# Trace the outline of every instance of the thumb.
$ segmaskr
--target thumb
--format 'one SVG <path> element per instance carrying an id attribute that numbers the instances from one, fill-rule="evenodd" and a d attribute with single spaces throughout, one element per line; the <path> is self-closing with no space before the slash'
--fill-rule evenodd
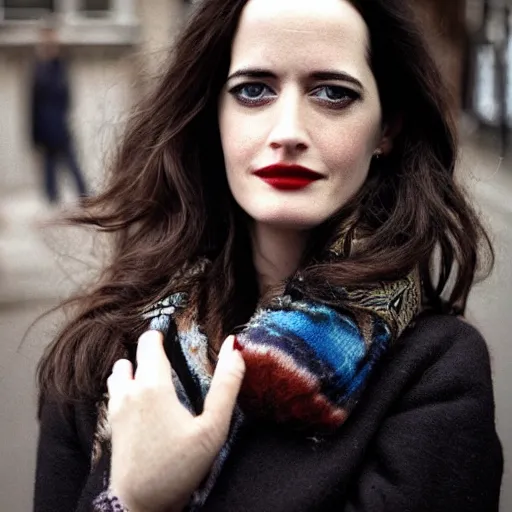
<path id="1" fill-rule="evenodd" d="M 232 415 L 245 373 L 245 364 L 240 351 L 234 348 L 235 336 L 230 336 L 225 340 L 219 353 L 218 361 L 209 391 L 205 400 L 203 414 L 201 415 L 203 420 L 208 422 L 218 428 L 227 435 Z"/>
<path id="2" fill-rule="evenodd" d="M 125 359 L 120 359 L 114 364 L 112 373 L 107 380 L 107 385 L 109 398 L 108 403 L 108 412 L 110 416 L 116 413 L 120 408 L 124 397 L 133 382 L 133 367 L 131 362 Z"/>

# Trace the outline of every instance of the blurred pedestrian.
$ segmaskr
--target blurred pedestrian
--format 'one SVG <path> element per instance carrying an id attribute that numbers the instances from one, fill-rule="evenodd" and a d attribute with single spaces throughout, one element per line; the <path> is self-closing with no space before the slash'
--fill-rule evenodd
<path id="1" fill-rule="evenodd" d="M 37 48 L 36 59 L 34 67 L 32 89 L 32 139 L 37 149 L 41 152 L 43 157 L 44 187 L 46 195 L 50 203 L 55 204 L 59 201 L 58 186 L 58 165 L 60 161 L 65 162 L 75 181 L 80 196 L 87 196 L 87 190 L 84 178 L 78 164 L 68 123 L 68 115 L 70 104 L 70 93 L 66 62 L 61 51 L 57 32 L 52 26 L 46 25 L 40 30 L 40 42 Z"/>

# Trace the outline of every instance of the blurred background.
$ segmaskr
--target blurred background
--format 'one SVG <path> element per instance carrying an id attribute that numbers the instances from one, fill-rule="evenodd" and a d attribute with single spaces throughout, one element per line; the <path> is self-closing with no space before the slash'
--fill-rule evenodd
<path id="1" fill-rule="evenodd" d="M 193 1 L 169 0 L 0 0 L 0 511 L 27 512 L 31 507 L 37 433 L 34 376 L 37 361 L 64 316 L 60 311 L 49 315 L 28 331 L 33 321 L 92 277 L 100 265 L 106 247 L 92 234 L 47 226 L 66 206 L 75 204 L 83 193 L 93 193 L 101 186 L 114 143 L 125 122 L 131 104 L 143 94 L 151 77 L 157 74 L 176 33 L 194 8 Z M 492 276 L 473 290 L 467 318 L 481 330 L 489 343 L 494 371 L 498 427 L 505 451 L 506 462 L 501 512 L 512 512 L 512 401 L 510 397 L 512 276 L 511 267 L 512 237 L 512 159 L 509 132 L 512 125 L 512 67 L 511 0 L 411 0 L 450 90 L 452 110 L 458 123 L 462 145 L 457 173 L 487 224 L 495 244 L 498 262 Z M 52 126 L 52 140 L 43 140 L 37 129 L 42 122 Z M 66 159 L 57 163 L 52 155 L 57 144 L 64 145 Z M 63 132 L 62 118 L 69 117 L 71 130 Z"/>

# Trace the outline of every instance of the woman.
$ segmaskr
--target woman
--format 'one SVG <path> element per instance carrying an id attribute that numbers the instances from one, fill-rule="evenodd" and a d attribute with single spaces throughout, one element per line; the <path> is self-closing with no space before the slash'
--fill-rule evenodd
<path id="1" fill-rule="evenodd" d="M 36 511 L 103 510 L 160 511 L 189 509 L 215 511 L 497 511 L 503 458 L 494 423 L 494 407 L 488 350 L 476 330 L 460 319 L 478 266 L 491 248 L 483 228 L 453 180 L 456 148 L 442 82 L 401 0 L 203 0 L 177 44 L 172 64 L 126 133 L 106 192 L 89 203 L 89 214 L 78 220 L 115 234 L 112 259 L 97 286 L 77 302 L 78 312 L 47 352 L 40 366 L 41 422 L 35 497 Z"/>

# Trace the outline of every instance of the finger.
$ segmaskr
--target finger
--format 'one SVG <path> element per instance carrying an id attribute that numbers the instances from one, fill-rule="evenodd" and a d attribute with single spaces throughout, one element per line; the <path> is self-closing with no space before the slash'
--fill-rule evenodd
<path id="1" fill-rule="evenodd" d="M 111 376 L 108 378 L 107 383 L 108 391 L 110 396 L 116 395 L 120 393 L 126 387 L 126 383 L 133 380 L 133 367 L 132 363 L 128 360 L 124 359 L 120 359 L 114 364 Z"/>
<path id="2" fill-rule="evenodd" d="M 212 381 L 210 389 L 206 397 L 202 416 L 205 420 L 213 423 L 227 433 L 236 401 L 245 373 L 245 364 L 242 356 L 239 350 L 234 349 L 235 336 L 229 336 L 224 343 L 219 354 L 218 361 Z"/>
<path id="3" fill-rule="evenodd" d="M 114 363 L 112 371 L 112 375 L 116 376 L 118 378 L 123 378 L 131 380 L 133 379 L 133 366 L 131 362 L 127 359 L 119 359 Z"/>
<path id="4" fill-rule="evenodd" d="M 107 385 L 109 397 L 109 410 L 116 406 L 114 405 L 121 401 L 131 382 L 133 382 L 133 366 L 131 362 L 125 359 L 120 359 L 114 364 L 112 374 L 107 380 Z"/>
<path id="5" fill-rule="evenodd" d="M 150 330 L 142 334 L 138 341 L 137 352 L 136 356 L 137 362 L 137 368 L 135 378 L 137 381 L 148 384 L 167 383 L 172 380 L 170 363 L 165 353 L 163 346 L 163 335 L 160 331 Z"/>

